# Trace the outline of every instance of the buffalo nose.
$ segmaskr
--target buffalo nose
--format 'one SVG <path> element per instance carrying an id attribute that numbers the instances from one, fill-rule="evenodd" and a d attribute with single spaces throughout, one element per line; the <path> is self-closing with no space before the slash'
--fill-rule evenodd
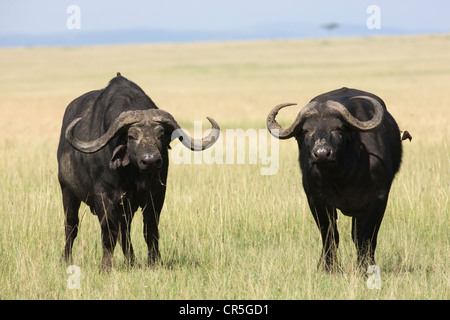
<path id="1" fill-rule="evenodd" d="M 330 159 L 332 152 L 331 148 L 330 148 L 326 146 L 321 146 L 314 149 L 313 152 L 314 157 L 318 160 L 325 160 Z"/>
<path id="2" fill-rule="evenodd" d="M 160 156 L 156 154 L 146 154 L 142 156 L 140 160 L 140 167 L 143 169 L 147 169 L 154 168 L 158 169 L 162 167 L 162 161 L 161 156 Z"/>

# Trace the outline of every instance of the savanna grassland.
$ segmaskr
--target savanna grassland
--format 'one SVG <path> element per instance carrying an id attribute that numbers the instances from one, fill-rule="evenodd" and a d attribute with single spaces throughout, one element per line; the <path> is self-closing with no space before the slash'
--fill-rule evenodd
<path id="1" fill-rule="evenodd" d="M 449 203 L 450 181 L 450 35 L 244 42 L 48 48 L 0 48 L 0 299 L 450 299 L 450 208 Z M 160 248 L 164 265 L 151 268 L 145 265 L 147 248 L 142 235 L 142 214 L 138 211 L 132 226 L 132 238 L 138 264 L 132 268 L 125 267 L 121 249 L 116 247 L 113 270 L 107 274 L 99 272 L 101 257 L 100 227 L 96 218 L 85 205 L 80 209 L 81 227 L 74 245 L 74 264 L 80 267 L 80 289 L 68 289 L 66 266 L 61 260 L 64 242 L 64 218 L 57 176 L 56 152 L 64 109 L 73 99 L 88 91 L 105 87 L 117 71 L 142 87 L 159 107 L 171 113 L 183 127 L 192 130 L 194 119 L 208 126 L 205 115 L 216 119 L 225 133 L 226 129 L 264 129 L 267 112 L 279 102 L 297 102 L 298 106 L 285 109 L 279 115 L 280 122 L 285 125 L 292 121 L 302 106 L 319 93 L 346 86 L 373 92 L 382 98 L 402 129 L 410 131 L 414 140 L 403 142 L 404 150 L 403 165 L 393 184 L 387 209 L 379 234 L 376 258 L 381 271 L 381 289 L 368 289 L 365 278 L 356 271 L 356 252 L 350 236 L 351 219 L 340 214 L 338 224 L 341 239 L 339 257 L 342 272 L 330 275 L 316 270 L 322 242 L 303 194 L 296 141 L 279 141 L 279 169 L 275 175 L 261 175 L 262 164 L 170 164 L 166 200 L 160 220 Z"/>

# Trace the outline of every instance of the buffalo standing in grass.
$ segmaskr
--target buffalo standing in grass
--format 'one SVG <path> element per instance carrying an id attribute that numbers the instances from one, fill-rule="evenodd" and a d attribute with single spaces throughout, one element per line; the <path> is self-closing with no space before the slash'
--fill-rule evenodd
<path id="1" fill-rule="evenodd" d="M 142 208 L 144 225 L 143 229 L 144 237 L 148 246 L 148 263 L 152 264 L 160 258 L 158 243 L 159 238 L 158 225 L 161 210 L 164 202 L 168 169 L 168 150 L 171 140 L 179 138 L 185 146 L 193 150 L 202 150 L 209 147 L 216 141 L 219 134 L 219 127 L 213 119 L 208 118 L 212 125 L 211 133 L 201 140 L 194 140 L 184 133 L 171 115 L 157 107 L 141 88 L 118 73 L 117 77 L 111 80 L 106 88 L 86 93 L 69 104 L 64 115 L 59 146 L 57 154 L 59 167 L 58 176 L 62 192 L 65 217 L 65 247 L 64 256 L 67 261 L 71 260 L 73 242 L 77 235 L 79 223 L 78 211 L 81 202 L 85 202 L 98 218 L 101 228 L 103 250 L 102 267 L 106 269 L 111 268 L 113 252 L 117 239 L 120 238 L 123 251 L 127 261 L 132 264 L 135 258 L 130 237 L 131 220 L 138 207 Z"/>
<path id="2" fill-rule="evenodd" d="M 267 126 L 272 135 L 280 139 L 296 138 L 299 149 L 299 160 L 302 173 L 303 185 L 314 219 L 321 233 L 323 248 L 320 263 L 328 272 L 336 269 L 336 253 L 339 241 L 339 236 L 336 223 L 338 209 L 345 215 L 352 217 L 352 238 L 357 248 L 358 264 L 362 267 L 375 264 L 375 252 L 378 231 L 383 218 L 392 182 L 400 167 L 402 155 L 401 140 L 411 137 L 406 130 L 401 139 L 399 129 L 394 119 L 388 112 L 382 99 L 370 93 L 354 89 L 343 88 L 317 96 L 300 111 L 293 124 L 284 130 L 274 119 L 281 108 L 295 104 L 281 104 L 272 109 L 267 118 Z"/>

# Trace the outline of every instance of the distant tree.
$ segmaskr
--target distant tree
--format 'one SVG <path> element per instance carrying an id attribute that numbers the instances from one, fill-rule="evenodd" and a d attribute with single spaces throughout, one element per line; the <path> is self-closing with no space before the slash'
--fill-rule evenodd
<path id="1" fill-rule="evenodd" d="M 321 27 L 327 30 L 328 30 L 329 34 L 330 37 L 331 35 L 333 30 L 339 27 L 339 24 L 335 22 L 331 22 L 329 23 L 323 24 Z"/>

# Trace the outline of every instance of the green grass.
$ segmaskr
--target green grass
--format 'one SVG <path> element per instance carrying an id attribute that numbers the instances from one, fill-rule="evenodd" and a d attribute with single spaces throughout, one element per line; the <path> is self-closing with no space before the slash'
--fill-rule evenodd
<path id="1" fill-rule="evenodd" d="M 2 103 L 0 110 L 0 299 L 449 299 L 450 215 L 449 121 L 450 39 L 448 35 L 412 37 L 156 45 L 116 47 L 0 49 Z M 167 194 L 160 223 L 162 266 L 146 267 L 146 245 L 142 235 L 142 214 L 138 211 L 132 224 L 132 239 L 138 263 L 134 268 L 125 267 L 119 246 L 115 252 L 113 270 L 109 273 L 100 273 L 101 249 L 100 228 L 96 217 L 83 205 L 80 211 L 81 227 L 74 245 L 74 263 L 81 268 L 81 290 L 72 290 L 67 287 L 66 265 L 61 260 L 64 238 L 62 205 L 57 176 L 56 151 L 63 112 L 69 102 L 84 92 L 104 87 L 117 71 L 138 83 L 160 107 L 168 111 L 185 127 L 208 115 L 216 119 L 222 128 L 265 129 L 265 116 L 275 104 L 291 101 L 300 105 L 282 111 L 280 118 L 283 124 L 292 121 L 301 106 L 319 93 L 343 86 L 355 87 L 370 91 L 382 97 L 401 128 L 412 132 L 413 142 L 404 142 L 403 165 L 393 185 L 385 217 L 380 230 L 376 258 L 381 270 L 381 290 L 369 290 L 365 278 L 356 271 L 356 253 L 350 235 L 351 219 L 340 214 L 338 223 L 341 238 L 339 258 L 343 273 L 329 275 L 316 270 L 321 248 L 320 236 L 308 208 L 302 188 L 295 141 L 280 141 L 280 167 L 277 174 L 268 177 L 260 174 L 261 165 L 170 164 Z"/>

